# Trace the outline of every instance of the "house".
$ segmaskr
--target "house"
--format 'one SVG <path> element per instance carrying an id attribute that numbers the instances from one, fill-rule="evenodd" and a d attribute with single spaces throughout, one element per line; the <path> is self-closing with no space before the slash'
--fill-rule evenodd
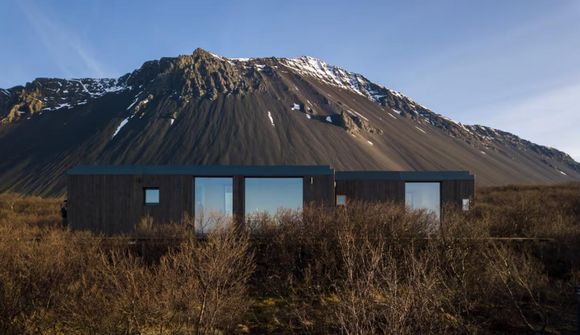
<path id="1" fill-rule="evenodd" d="M 274 214 L 280 208 L 299 210 L 305 205 L 322 206 L 346 205 L 349 201 L 356 200 L 375 202 L 380 201 L 400 201 L 412 208 L 425 208 L 439 218 L 442 206 L 449 203 L 467 210 L 474 193 L 474 176 L 465 171 L 413 171 L 399 172 L 377 171 L 336 171 L 328 166 L 77 166 L 67 171 L 68 221 L 72 229 L 85 229 L 111 234 L 131 231 L 143 217 L 150 216 L 157 222 L 178 222 L 186 214 L 196 219 L 196 229 L 203 232 L 214 214 L 229 215 L 240 218 L 259 212 Z"/>

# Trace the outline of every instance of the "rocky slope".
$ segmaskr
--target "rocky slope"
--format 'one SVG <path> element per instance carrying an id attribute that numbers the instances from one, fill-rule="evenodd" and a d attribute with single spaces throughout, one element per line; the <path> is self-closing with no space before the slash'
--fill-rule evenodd
<path id="1" fill-rule="evenodd" d="M 411 170 L 468 169 L 475 173 L 478 184 L 493 185 L 512 183 L 552 183 L 580 179 L 580 165 L 563 152 L 535 144 L 503 131 L 483 126 L 462 124 L 435 113 L 400 93 L 371 82 L 362 76 L 310 57 L 237 59 L 226 58 L 198 49 L 193 54 L 145 62 L 141 68 L 116 79 L 77 79 L 71 80 L 39 78 L 25 85 L 0 90 L 0 190 L 42 194 L 59 194 L 64 192 L 64 172 L 75 164 L 328 164 L 343 170 L 363 169 Z"/>

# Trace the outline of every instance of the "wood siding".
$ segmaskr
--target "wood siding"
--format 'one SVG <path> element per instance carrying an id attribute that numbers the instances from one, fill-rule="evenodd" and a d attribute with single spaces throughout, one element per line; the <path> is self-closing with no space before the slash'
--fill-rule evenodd
<path id="1" fill-rule="evenodd" d="M 168 222 L 179 222 L 185 214 L 194 216 L 195 192 L 195 176 L 165 175 L 68 175 L 69 223 L 73 229 L 87 229 L 111 234 L 128 232 L 132 231 L 142 218 L 149 216 L 157 223 Z M 334 175 L 317 175 L 315 176 L 303 176 L 304 205 L 327 206 L 334 206 Z M 233 212 L 237 220 L 243 219 L 245 213 L 245 176 L 233 176 Z M 159 204 L 144 204 L 144 188 L 159 188 L 160 195 Z"/>
<path id="2" fill-rule="evenodd" d="M 155 175 L 140 176 L 122 175 L 73 175 L 68 177 L 69 223 L 73 229 L 89 229 L 111 234 L 131 231 L 143 217 L 150 216 L 157 222 L 179 222 L 185 214 L 193 215 L 193 178 L 189 176 Z M 147 186 L 159 188 L 160 194 L 160 204 L 146 205 L 144 201 L 144 190 Z"/>
<path id="3" fill-rule="evenodd" d="M 405 198 L 405 181 L 395 180 L 342 180 L 336 182 L 336 195 L 346 195 L 348 201 L 354 200 L 356 201 L 383 202 L 387 201 L 404 202 Z M 475 185 L 473 180 L 445 180 L 443 181 L 432 181 L 440 183 L 441 201 L 442 206 L 452 205 L 461 208 L 462 203 L 462 199 L 468 198 L 473 201 L 473 197 L 475 189 Z"/>
<path id="4" fill-rule="evenodd" d="M 315 176 L 305 176 L 303 180 L 303 202 L 305 206 L 324 207 L 331 207 L 335 205 L 334 180 L 334 175 L 317 175 Z"/>
<path id="5" fill-rule="evenodd" d="M 448 181 L 441 181 L 441 201 L 443 206 L 448 205 L 457 206 L 455 207 L 461 208 L 462 204 L 462 199 L 470 199 L 472 202 L 475 190 L 475 185 L 474 180 L 450 180 Z"/>
<path id="6" fill-rule="evenodd" d="M 245 180 L 244 176 L 235 176 L 233 179 L 233 211 L 235 218 L 238 222 L 242 222 L 245 215 Z"/>
<path id="7" fill-rule="evenodd" d="M 155 222 L 178 222 L 186 215 L 194 216 L 194 175 L 133 175 L 121 174 L 91 175 L 68 175 L 69 224 L 75 229 L 86 229 L 110 234 L 131 232 L 144 216 L 151 216 Z M 303 198 L 305 206 L 335 206 L 335 195 L 346 195 L 348 201 L 384 202 L 389 201 L 404 203 L 405 197 L 405 180 L 335 180 L 334 175 L 317 175 L 297 176 L 303 179 Z M 462 199 L 473 199 L 475 187 L 473 180 L 444 180 L 440 182 L 441 201 L 442 206 L 451 204 L 461 209 Z M 237 220 L 245 218 L 245 176 L 233 176 L 233 212 Z M 159 188 L 161 203 L 153 205 L 144 204 L 144 188 Z"/>
<path id="8" fill-rule="evenodd" d="M 346 195 L 347 201 L 385 202 L 390 201 L 400 202 L 404 201 L 405 194 L 404 181 L 396 180 L 340 180 L 336 182 L 336 195 Z"/>

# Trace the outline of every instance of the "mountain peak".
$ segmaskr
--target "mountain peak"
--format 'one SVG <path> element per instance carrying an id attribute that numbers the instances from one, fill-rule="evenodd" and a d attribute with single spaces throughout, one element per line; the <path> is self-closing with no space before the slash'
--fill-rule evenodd
<path id="1" fill-rule="evenodd" d="M 208 53 L 205 49 L 198 47 L 193 51 L 192 55 L 193 54 L 200 53 Z"/>
<path id="2" fill-rule="evenodd" d="M 202 48 L 197 47 L 194 51 L 193 50 L 192 56 L 198 56 L 207 57 L 211 56 L 218 57 L 222 58 L 221 57 Z"/>

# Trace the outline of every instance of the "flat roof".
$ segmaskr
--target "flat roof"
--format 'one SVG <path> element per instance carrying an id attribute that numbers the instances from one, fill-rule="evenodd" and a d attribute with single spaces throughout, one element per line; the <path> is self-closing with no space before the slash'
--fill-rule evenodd
<path id="1" fill-rule="evenodd" d="M 327 165 L 314 165 L 310 166 L 302 165 L 208 165 L 186 166 L 176 166 L 172 165 L 160 166 L 120 165 L 111 166 L 97 165 L 87 165 L 83 166 L 76 166 L 67 171 L 67 175 L 171 175 L 214 176 L 237 176 L 235 175 L 265 177 L 271 176 L 286 177 L 312 175 L 334 175 L 334 170 Z"/>
<path id="2" fill-rule="evenodd" d="M 327 165 L 197 165 L 185 166 L 163 165 L 159 166 L 143 165 L 80 165 L 67 170 L 67 175 L 183 175 L 217 177 L 222 176 L 275 177 L 289 177 L 313 175 L 335 175 L 335 180 L 339 181 L 358 180 L 385 180 L 420 181 L 465 180 L 474 180 L 474 176 L 468 171 L 336 171 Z"/>
<path id="3" fill-rule="evenodd" d="M 339 181 L 344 180 L 346 181 L 351 180 L 397 180 L 413 182 L 421 182 L 451 180 L 474 180 L 474 176 L 468 171 L 337 171 L 335 175 L 335 180 Z"/>

